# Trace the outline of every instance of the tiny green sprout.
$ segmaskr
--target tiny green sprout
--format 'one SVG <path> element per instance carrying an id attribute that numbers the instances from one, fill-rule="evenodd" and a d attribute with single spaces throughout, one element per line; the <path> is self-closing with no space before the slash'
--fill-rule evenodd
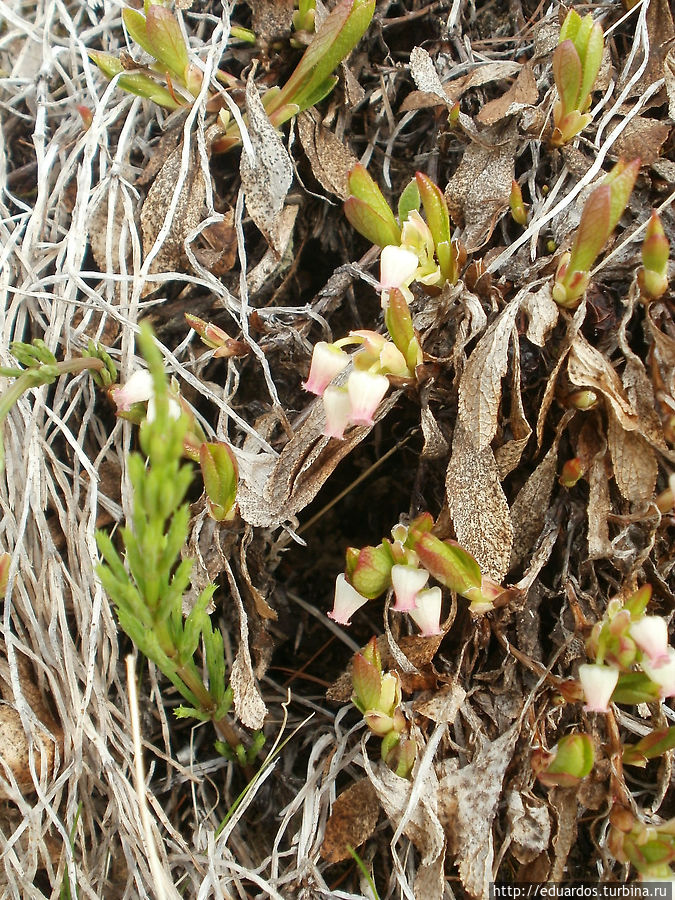
<path id="1" fill-rule="evenodd" d="M 570 10 L 562 26 L 558 45 L 553 55 L 553 73 L 558 95 L 553 111 L 554 127 L 551 139 L 552 144 L 559 147 L 569 142 L 589 124 L 591 117 L 587 112 L 591 102 L 591 93 L 601 65 L 604 43 L 603 31 L 599 23 L 594 23 L 590 12 L 582 19 L 575 10 Z"/>
<path id="2" fill-rule="evenodd" d="M 642 267 L 638 272 L 638 284 L 640 288 L 642 299 L 647 302 L 660 298 L 668 289 L 668 266 L 670 246 L 657 212 L 653 210 L 645 232 L 642 248 Z"/>
<path id="3" fill-rule="evenodd" d="M 158 105 L 173 111 L 179 108 L 183 105 L 177 98 L 175 94 L 145 74 L 127 74 L 120 77 L 118 83 L 119 87 L 128 92 L 152 101 Z M 101 51 L 89 51 L 89 56 L 109 80 L 126 71 L 125 68 L 117 57 Z"/>
<path id="4" fill-rule="evenodd" d="M 640 160 L 636 159 L 629 163 L 620 160 L 591 194 L 585 204 L 571 250 L 563 255 L 558 267 L 553 288 L 553 299 L 561 306 L 571 309 L 576 308 L 582 300 L 590 280 L 590 269 L 615 228 L 627 204 L 640 168 Z"/>
<path id="5" fill-rule="evenodd" d="M 315 28 L 316 4 L 315 0 L 297 0 L 296 4 L 296 8 L 293 14 L 292 23 L 295 34 L 291 39 L 291 45 L 295 47 L 301 47 L 306 45 L 311 41 L 311 37 L 314 32 Z"/>
<path id="6" fill-rule="evenodd" d="M 532 757 L 532 766 L 538 780 L 547 787 L 574 787 L 591 772 L 594 761 L 594 750 L 592 740 L 589 735 L 582 733 L 568 734 L 561 739 L 552 752 L 537 749 Z"/>
<path id="7" fill-rule="evenodd" d="M 522 191 L 517 181 L 513 180 L 509 200 L 509 204 L 512 218 L 515 222 L 523 227 L 527 226 L 527 208 L 523 201 Z"/>

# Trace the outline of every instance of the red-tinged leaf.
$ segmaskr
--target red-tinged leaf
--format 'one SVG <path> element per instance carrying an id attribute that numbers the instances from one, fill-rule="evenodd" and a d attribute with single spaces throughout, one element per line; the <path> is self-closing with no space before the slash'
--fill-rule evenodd
<path id="1" fill-rule="evenodd" d="M 613 232 L 627 204 L 640 168 L 640 159 L 636 158 L 627 164 L 622 159 L 618 162 L 604 180 L 603 184 L 610 186 L 610 197 L 609 228 L 607 238 Z"/>
<path id="2" fill-rule="evenodd" d="M 598 23 L 594 23 L 589 33 L 586 46 L 582 56 L 582 77 L 579 94 L 580 103 L 582 108 L 586 106 L 586 99 L 591 92 L 599 71 L 602 60 L 604 45 L 604 37 L 602 28 Z"/>
<path id="3" fill-rule="evenodd" d="M 358 558 L 349 575 L 349 580 L 354 588 L 364 597 L 368 599 L 374 599 L 382 594 L 391 585 L 391 579 L 390 575 L 394 560 L 387 544 L 381 544 L 376 547 L 372 546 L 365 547 L 359 553 Z"/>
<path id="4" fill-rule="evenodd" d="M 563 117 L 571 111 L 577 108 L 582 80 L 582 66 L 576 48 L 571 40 L 566 40 L 557 46 L 553 55 L 553 71 L 555 83 L 560 97 Z"/>
<path id="5" fill-rule="evenodd" d="M 307 108 L 306 99 L 310 97 L 317 85 L 325 82 L 342 60 L 346 58 L 362 37 L 371 21 L 375 5 L 374 0 L 342 0 L 324 20 L 287 83 L 282 87 L 277 104 L 297 103 L 301 109 Z"/>
<path id="6" fill-rule="evenodd" d="M 199 454 L 201 468 L 205 491 L 209 501 L 209 512 L 216 521 L 223 521 L 231 517 L 235 503 L 238 477 L 238 468 L 234 455 L 228 446 L 221 442 L 201 443 Z"/>
<path id="7" fill-rule="evenodd" d="M 348 174 L 348 187 L 351 195 L 363 201 L 387 223 L 392 232 L 397 234 L 395 244 L 400 244 L 400 229 L 388 204 L 378 186 L 364 167 L 360 164 L 356 164 Z"/>
<path id="8" fill-rule="evenodd" d="M 400 241 L 400 232 L 392 214 L 391 219 L 383 217 L 364 201 L 352 195 L 344 204 L 344 212 L 351 225 L 365 237 L 373 243 L 381 247 L 389 245 L 398 245 Z"/>
<path id="9" fill-rule="evenodd" d="M 610 227 L 611 201 L 611 190 L 609 185 L 602 184 L 592 192 L 583 209 L 580 222 L 575 236 L 568 268 L 568 272 L 588 272 L 602 249 L 612 231 Z"/>
<path id="10" fill-rule="evenodd" d="M 182 82 L 186 68 L 189 62 L 188 51 L 178 21 L 171 11 L 161 6 L 152 5 L 149 9 L 146 21 L 146 34 L 151 54 L 163 65 Z"/>
<path id="11" fill-rule="evenodd" d="M 450 589 L 462 595 L 471 588 L 480 588 L 482 579 L 479 565 L 471 555 L 460 547 L 440 540 L 430 533 L 424 533 L 415 542 L 414 549 L 418 556 L 423 567 L 427 569 L 433 577 Z"/>
<path id="12" fill-rule="evenodd" d="M 381 675 L 374 665 L 365 658 L 361 653 L 354 655 L 352 673 L 352 683 L 354 690 L 353 700 L 361 712 L 377 708 L 380 697 L 381 687 Z"/>
<path id="13" fill-rule="evenodd" d="M 644 767 L 647 760 L 655 758 L 675 748 L 675 727 L 655 730 L 640 740 L 637 744 L 624 746 L 623 763 Z"/>
<path id="14" fill-rule="evenodd" d="M 450 232 L 449 216 L 446 201 L 440 188 L 423 173 L 417 172 L 415 177 L 428 225 L 436 245 L 442 242 L 450 242 L 451 237 Z"/>

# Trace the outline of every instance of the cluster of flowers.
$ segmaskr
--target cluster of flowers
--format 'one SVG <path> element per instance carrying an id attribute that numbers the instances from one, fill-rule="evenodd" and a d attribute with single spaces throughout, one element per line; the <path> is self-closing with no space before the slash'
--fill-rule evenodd
<path id="1" fill-rule="evenodd" d="M 452 540 L 443 541 L 431 533 L 434 526 L 433 517 L 428 513 L 423 513 L 407 526 L 400 524 L 391 529 L 391 540 L 385 539 L 377 546 L 368 546 L 362 549 L 350 548 L 346 551 L 346 571 L 337 577 L 333 610 L 328 615 L 341 625 L 349 625 L 351 616 L 370 599 L 376 598 L 389 589 L 393 589 L 395 600 L 392 610 L 409 614 L 424 636 L 441 634 L 442 591 L 439 586 L 426 588 L 430 575 L 445 586 L 471 601 L 470 610 L 475 614 L 482 614 L 493 608 L 494 599 L 504 591 L 499 585 L 482 575 L 476 559 Z"/>
<path id="2" fill-rule="evenodd" d="M 651 595 L 651 586 L 645 585 L 623 602 L 619 597 L 609 602 L 605 617 L 595 625 L 587 642 L 587 653 L 595 659 L 595 663 L 580 665 L 579 676 L 586 703 L 586 711 L 608 712 L 609 701 L 637 703 L 675 696 L 675 649 L 668 644 L 668 633 L 666 621 L 658 616 L 644 614 Z"/>
<path id="3" fill-rule="evenodd" d="M 314 348 L 309 376 L 303 388 L 322 398 L 326 417 L 325 435 L 341 439 L 348 425 L 373 425 L 373 417 L 389 386 L 389 377 L 414 378 L 416 368 L 422 361 L 422 351 L 413 326 L 409 304 L 412 299 L 410 285 L 414 280 L 430 289 L 437 289 L 447 281 L 456 282 L 458 275 L 458 259 L 460 252 L 450 239 L 449 215 L 442 192 L 423 173 L 418 173 L 400 196 L 398 222 L 376 185 L 362 166 L 358 165 L 350 172 L 349 181 L 351 195 L 345 204 L 345 212 L 351 223 L 365 236 L 383 248 L 380 260 L 380 280 L 378 284 L 388 336 L 371 331 L 353 331 L 346 337 L 332 343 L 320 342 Z M 353 367 L 344 385 L 330 384 L 352 362 Z M 355 344 L 360 348 L 351 356 L 342 348 Z M 419 210 L 423 204 L 428 223 L 422 217 Z"/>

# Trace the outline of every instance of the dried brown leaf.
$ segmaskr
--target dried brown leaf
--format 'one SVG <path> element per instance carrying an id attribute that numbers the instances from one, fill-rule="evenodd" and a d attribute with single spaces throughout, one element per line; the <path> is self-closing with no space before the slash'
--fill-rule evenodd
<path id="1" fill-rule="evenodd" d="M 564 877 L 568 858 L 577 836 L 577 821 L 578 807 L 576 791 L 574 788 L 554 788 L 549 795 L 550 801 L 557 818 L 557 832 L 553 842 L 555 855 L 549 877 L 551 881 L 561 881 Z"/>
<path id="2" fill-rule="evenodd" d="M 234 708 L 238 717 L 245 726 L 254 730 L 261 729 L 267 713 L 267 709 L 259 690 L 253 670 L 249 645 L 249 633 L 247 616 L 235 578 L 229 563 L 226 561 L 224 567 L 227 577 L 232 597 L 235 601 L 238 610 L 240 629 L 240 638 L 237 653 L 230 674 L 230 683 L 233 693 Z"/>
<path id="3" fill-rule="evenodd" d="M 464 153 L 461 163 L 446 188 L 445 195 L 453 222 L 464 227 L 462 239 L 468 253 L 476 252 L 489 240 L 499 217 L 508 208 L 512 181 L 514 177 L 514 158 L 520 138 L 514 121 L 507 128 L 495 126 L 481 133 L 480 142 L 472 142 Z"/>
<path id="4" fill-rule="evenodd" d="M 589 344 L 583 336 L 577 334 L 570 350 L 567 370 L 570 381 L 577 386 L 590 388 L 602 394 L 608 402 L 624 429 L 634 432 L 639 426 L 638 416 L 627 398 L 620 379 L 613 367 L 603 354 Z"/>
<path id="5" fill-rule="evenodd" d="M 642 165 L 650 165 L 660 156 L 661 150 L 670 133 L 672 126 L 667 123 L 651 118 L 636 115 L 623 130 L 612 146 L 612 155 L 617 158 L 631 159 L 640 158 Z M 623 116 L 621 115 L 610 122 L 610 129 L 622 122 Z M 629 106 L 623 112 L 628 112 Z"/>
<path id="6" fill-rule="evenodd" d="M 498 582 L 502 580 L 508 570 L 513 540 L 513 528 L 507 501 L 499 479 L 499 475 L 493 452 L 490 445 L 478 450 L 459 419 L 454 432 L 452 455 L 446 475 L 446 494 L 453 522 L 459 543 L 476 558 L 484 574 Z"/>
<path id="7" fill-rule="evenodd" d="M 518 76 L 509 89 L 500 97 L 491 101 L 481 108 L 476 117 L 477 121 L 485 125 L 492 125 L 505 118 L 521 111 L 523 107 L 535 104 L 538 99 L 538 90 L 531 63 L 526 63 L 520 69 Z"/>
<path id="8" fill-rule="evenodd" d="M 518 63 L 510 61 L 489 62 L 477 65 L 470 73 L 442 84 L 432 60 L 427 51 L 420 47 L 414 47 L 410 56 L 410 71 L 418 90 L 408 95 L 400 108 L 400 112 L 444 104 L 450 106 L 471 88 L 510 77 L 520 72 L 524 67 Z"/>
<path id="9" fill-rule="evenodd" d="M 240 171 L 248 211 L 256 225 L 266 238 L 271 248 L 280 256 L 287 243 L 279 232 L 279 220 L 293 177 L 292 163 L 280 135 L 270 122 L 260 99 L 254 80 L 255 65 L 249 75 L 246 88 L 246 108 L 248 116 L 248 130 L 255 157 L 251 159 L 245 149 L 241 154 Z"/>
<path id="10" fill-rule="evenodd" d="M 507 797 L 506 819 L 511 843 L 511 852 L 520 863 L 530 863 L 543 851 L 548 848 L 551 835 L 551 826 L 549 810 L 544 802 L 534 797 L 523 795 L 515 791 L 510 791 Z"/>
<path id="11" fill-rule="evenodd" d="M 608 446 L 612 461 L 615 480 L 623 497 L 632 502 L 646 502 L 652 499 L 658 473 L 658 467 L 655 453 L 640 433 L 626 431 L 611 410 L 608 411 L 607 434 Z"/>
<path id="12" fill-rule="evenodd" d="M 448 837 L 449 848 L 458 861 L 460 878 L 469 896 L 477 899 L 489 896 L 489 884 L 492 879 L 492 866 L 494 855 L 492 828 L 502 791 L 502 782 L 517 742 L 520 726 L 519 721 L 494 741 L 487 741 L 475 756 L 471 764 L 447 775 L 440 780 L 438 796 L 438 815 Z"/>
<path id="13" fill-rule="evenodd" d="M 593 559 L 608 556 L 611 552 L 611 545 L 609 540 L 608 517 L 610 511 L 609 478 L 606 461 L 607 447 L 595 416 L 589 416 L 577 439 L 577 456 L 581 459 L 589 486 L 589 496 L 587 505 L 589 557 Z"/>
<path id="14" fill-rule="evenodd" d="M 529 341 L 539 347 L 543 347 L 549 334 L 558 322 L 560 308 L 552 298 L 552 285 L 550 280 L 535 292 L 526 294 L 521 307 L 528 317 L 528 324 L 526 336 Z"/>
<path id="15" fill-rule="evenodd" d="M 415 702 L 414 707 L 415 711 L 437 723 L 451 723 L 455 721 L 458 712 L 466 698 L 466 692 L 457 682 L 453 682 L 437 690 L 431 698 L 427 700 Z"/>
<path id="16" fill-rule="evenodd" d="M 186 238 L 202 221 L 205 211 L 205 183 L 196 146 L 190 149 L 190 158 L 186 177 L 182 185 L 168 234 L 150 265 L 149 273 L 182 271 L 189 265 L 184 247 Z M 148 254 L 160 233 L 177 185 L 182 164 L 182 144 L 169 155 L 154 181 L 143 204 L 140 217 L 144 254 Z"/>
<path id="17" fill-rule="evenodd" d="M 525 416 L 522 400 L 521 387 L 520 347 L 517 333 L 514 326 L 513 343 L 513 362 L 511 372 L 511 397 L 509 423 L 511 433 L 513 437 L 495 450 L 495 458 L 498 468 L 500 481 L 504 480 L 518 465 L 532 432 L 531 428 Z"/>
<path id="18" fill-rule="evenodd" d="M 549 376 L 539 410 L 536 429 L 537 439 L 537 449 L 541 448 L 544 435 L 544 430 L 551 405 L 554 399 L 557 379 L 561 369 L 566 359 L 573 342 L 585 318 L 586 304 L 582 302 L 571 318 L 567 317 L 567 329 L 558 351 L 558 358 Z"/>
<path id="19" fill-rule="evenodd" d="M 359 160 L 336 135 L 322 124 L 320 114 L 313 108 L 300 114 L 297 119 L 298 133 L 304 150 L 309 160 L 314 176 L 324 189 L 345 201 L 349 195 L 347 180 L 348 173 Z"/>
<path id="20" fill-rule="evenodd" d="M 650 334 L 654 343 L 654 354 L 658 367 L 660 376 L 666 389 L 671 396 L 675 398 L 675 339 L 660 329 L 651 311 L 647 311 L 647 321 Z"/>
<path id="21" fill-rule="evenodd" d="M 489 445 L 497 430 L 499 408 L 502 392 L 501 381 L 507 370 L 509 345 L 512 338 L 513 328 L 520 306 L 520 295 L 507 305 L 489 327 L 469 357 L 460 382 L 458 416 L 477 449 L 483 449 Z"/>
<path id="22" fill-rule="evenodd" d="M 320 852 L 322 857 L 330 864 L 334 864 L 350 857 L 348 847 L 357 848 L 371 836 L 375 829 L 380 811 L 380 806 L 375 789 L 367 778 L 363 778 L 350 786 L 338 796 L 333 804 L 326 826 Z"/>

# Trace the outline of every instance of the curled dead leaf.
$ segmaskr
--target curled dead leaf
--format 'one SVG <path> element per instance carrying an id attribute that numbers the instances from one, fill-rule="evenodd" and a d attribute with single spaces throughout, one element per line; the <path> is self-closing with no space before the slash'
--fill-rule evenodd
<path id="1" fill-rule="evenodd" d="M 326 826 L 320 852 L 322 857 L 331 865 L 351 857 L 348 847 L 357 848 L 371 836 L 375 829 L 380 811 L 380 805 L 374 788 L 368 778 L 363 778 L 353 784 L 339 795 L 334 802 Z"/>

